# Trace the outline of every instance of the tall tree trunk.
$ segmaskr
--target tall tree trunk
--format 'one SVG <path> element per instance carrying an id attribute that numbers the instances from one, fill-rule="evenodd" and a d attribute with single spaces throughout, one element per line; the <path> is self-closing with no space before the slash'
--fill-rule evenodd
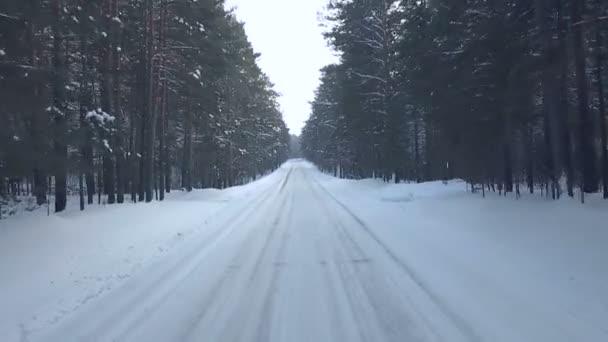
<path id="1" fill-rule="evenodd" d="M 188 191 L 192 191 L 192 123 L 192 117 L 191 108 L 187 108 L 185 113 L 184 134 L 182 165 L 182 187 Z"/>
<path id="2" fill-rule="evenodd" d="M 33 177 L 33 192 L 36 198 L 36 204 L 41 205 L 47 202 L 47 190 L 48 186 L 44 161 L 47 157 L 45 144 L 43 138 L 45 136 L 44 117 L 43 109 L 36 106 L 32 109 L 30 114 L 32 118 L 31 129 L 30 133 L 32 138 L 34 154 Z M 27 27 L 27 42 L 30 49 L 28 58 L 31 65 L 36 67 L 37 63 L 37 52 L 36 29 L 34 20 L 26 21 Z M 31 0 L 28 3 L 28 14 L 32 19 L 38 16 L 39 7 L 37 1 Z M 32 98 L 36 99 L 42 96 L 41 86 L 37 83 L 32 84 Z"/>
<path id="3" fill-rule="evenodd" d="M 513 192 L 513 187 L 514 183 L 513 176 L 513 162 L 512 139 L 513 131 L 511 118 L 510 113 L 506 113 L 505 118 L 505 133 L 503 144 L 503 167 L 504 185 L 505 193 L 509 192 Z"/>
<path id="4" fill-rule="evenodd" d="M 166 169 L 165 165 L 167 164 L 165 151 L 166 149 L 166 141 L 165 120 L 167 105 L 167 75 L 165 62 L 166 44 L 166 22 L 168 15 L 168 5 L 166 0 L 161 0 L 161 12 L 159 36 L 159 44 L 161 51 L 159 61 L 159 74 L 160 88 L 158 93 L 159 99 L 159 106 L 158 110 L 159 114 L 159 120 L 158 124 L 159 130 L 159 146 L 158 161 L 159 159 L 157 170 L 158 176 L 159 200 L 163 201 L 165 197 L 166 177 L 165 173 Z"/>
<path id="5" fill-rule="evenodd" d="M 531 127 L 526 127 L 524 130 L 526 136 L 525 140 L 526 148 L 526 171 L 527 185 L 529 189 L 530 194 L 534 194 L 534 156 L 533 147 L 534 143 L 533 134 L 533 129 L 530 124 L 527 124 Z"/>
<path id="6" fill-rule="evenodd" d="M 53 35 L 53 74 L 52 78 L 53 98 L 53 106 L 51 111 L 54 119 L 54 165 L 55 189 L 55 212 L 60 212 L 65 210 L 67 202 L 67 125 L 67 110 L 65 102 L 65 78 L 67 73 L 65 62 L 62 24 L 63 0 L 54 0 L 54 19 L 52 27 Z"/>
<path id="7" fill-rule="evenodd" d="M 419 134 L 419 128 L 418 119 L 414 117 L 414 130 L 413 134 L 414 142 L 414 155 L 415 159 L 414 172 L 415 178 L 417 183 L 420 183 L 422 181 L 420 175 L 420 161 L 419 140 L 418 136 Z"/>
<path id="8" fill-rule="evenodd" d="M 552 42 L 553 31 L 549 28 L 548 21 L 548 9 L 546 0 L 535 0 L 536 17 L 538 29 L 541 35 L 541 54 L 545 65 L 542 67 L 541 74 L 542 109 L 545 150 L 544 164 L 548 183 L 552 190 L 552 198 L 556 199 L 558 195 L 558 181 L 556 161 L 557 158 L 555 140 L 555 130 L 554 130 L 556 118 L 556 104 L 554 72 L 553 67 L 555 56 L 555 52 Z"/>
<path id="9" fill-rule="evenodd" d="M 159 126 L 160 129 L 159 134 L 159 156 L 158 171 L 160 199 L 161 201 L 164 200 L 166 187 L 165 183 L 166 179 L 165 172 L 166 169 L 165 166 L 167 162 L 165 159 L 166 158 L 165 149 L 165 127 L 164 123 L 165 119 L 164 117 L 165 115 L 164 96 L 161 104 L 159 118 L 160 121 Z M 163 83 L 163 88 L 165 86 Z"/>
<path id="10" fill-rule="evenodd" d="M 129 122 L 129 129 L 128 154 L 127 161 L 129 173 L 129 188 L 131 195 L 131 201 L 135 203 L 137 200 L 138 185 L 137 178 L 137 170 L 136 145 L 135 137 L 136 131 L 136 118 L 135 114 L 131 111 Z"/>
<path id="11" fill-rule="evenodd" d="M 150 111 L 149 106 L 151 105 L 148 96 L 149 79 L 148 76 L 148 52 L 151 41 L 149 24 L 150 16 L 148 13 L 150 0 L 146 0 L 142 2 L 142 17 L 144 21 L 144 45 L 141 51 L 140 68 L 139 66 L 138 80 L 141 85 L 140 107 L 141 113 L 139 123 L 139 132 L 136 139 L 138 148 L 137 158 L 138 166 L 138 179 L 137 183 L 138 189 L 138 199 L 140 202 L 145 200 L 146 184 L 146 177 L 147 173 L 145 160 L 146 158 L 146 141 L 148 125 L 147 121 L 150 120 Z"/>
<path id="12" fill-rule="evenodd" d="M 84 188 L 84 175 L 81 169 L 78 173 L 79 187 L 79 201 L 80 209 L 82 212 L 85 208 Z"/>
<path id="13" fill-rule="evenodd" d="M 603 199 L 608 199 L 608 145 L 607 136 L 606 117 L 605 98 L 603 78 L 603 70 L 604 58 L 602 48 L 603 48 L 602 39 L 602 30 L 603 26 L 601 22 L 598 22 L 596 29 L 596 77 L 598 97 L 599 120 L 601 139 L 602 176 L 603 194 Z M 597 11 L 599 11 L 602 5 L 601 0 L 596 0 Z"/>
<path id="14" fill-rule="evenodd" d="M 145 65 L 146 78 L 145 83 L 146 93 L 144 99 L 144 120 L 145 130 L 143 138 L 144 145 L 143 166 L 144 171 L 143 176 L 143 180 L 145 196 L 145 201 L 150 203 L 153 199 L 153 188 L 154 182 L 153 177 L 154 167 L 154 163 L 156 116 L 154 102 L 155 85 L 154 70 L 154 32 L 154 0 L 145 0 L 146 16 L 145 51 L 146 52 Z"/>
<path id="15" fill-rule="evenodd" d="M 145 109 L 147 99 L 143 95 L 142 97 L 141 106 L 142 112 L 139 124 L 140 128 L 139 133 L 136 140 L 138 147 L 138 151 L 139 151 L 136 155 L 136 160 L 138 164 L 138 177 L 137 181 L 138 193 L 138 199 L 140 202 L 145 200 L 145 182 L 144 178 L 146 173 L 144 160 L 145 150 L 145 139 L 147 126 L 145 121 L 148 120 Z M 145 87 L 144 85 L 144 95 L 146 94 Z"/>
<path id="16" fill-rule="evenodd" d="M 81 89 L 80 100 L 80 138 L 82 139 L 81 146 L 81 157 L 79 173 L 79 182 L 83 181 L 83 177 L 86 184 L 88 205 L 93 203 L 94 189 L 94 177 L 92 171 L 92 153 L 93 155 L 90 128 L 86 118 L 88 112 L 90 107 L 90 95 L 87 78 L 88 76 L 88 67 L 86 51 L 86 43 L 83 32 L 81 39 L 82 69 Z M 83 192 L 83 185 L 80 184 L 80 192 Z"/>
<path id="17" fill-rule="evenodd" d="M 580 159 L 582 191 L 588 193 L 598 192 L 598 177 L 596 167 L 594 143 L 594 135 L 593 122 L 590 113 L 588 99 L 588 81 L 586 71 L 586 60 L 584 34 L 584 26 L 582 22 L 582 14 L 585 8 L 585 1 L 573 0 L 571 6 L 571 14 L 573 29 L 573 46 L 576 70 L 576 74 L 579 120 L 579 157 Z"/>
<path id="18" fill-rule="evenodd" d="M 164 182 L 165 186 L 165 190 L 168 194 L 171 190 L 172 177 L 171 170 L 171 162 L 169 156 L 169 151 L 167 143 L 165 142 L 164 147 L 162 152 L 164 155 L 163 159 L 164 161 L 164 168 L 165 168 L 164 172 L 165 178 Z M 168 108 L 168 100 L 169 102 L 168 93 L 168 87 L 166 80 L 164 89 L 165 95 L 164 100 L 165 98 L 164 104 L 165 108 L 164 109 L 164 114 L 163 127 L 165 134 L 165 140 L 166 142 L 166 135 L 168 131 L 169 127 Z"/>
<path id="19" fill-rule="evenodd" d="M 572 148 L 570 126 L 568 116 L 569 109 L 568 92 L 568 65 L 569 67 L 568 47 L 566 39 L 567 28 L 565 15 L 562 0 L 557 0 L 558 27 L 559 61 L 559 66 L 560 72 L 558 94 L 559 103 L 558 107 L 560 126 L 561 157 L 564 170 L 566 174 L 567 192 L 569 197 L 574 197 L 574 168 L 572 160 Z"/>
<path id="20" fill-rule="evenodd" d="M 114 93 L 113 88 L 113 58 L 112 43 L 113 37 L 111 25 L 112 0 L 104 0 L 101 15 L 103 22 L 105 37 L 102 45 L 100 49 L 101 77 L 101 107 L 104 112 L 117 118 L 116 108 L 113 107 L 114 101 L 113 97 Z M 107 203 L 112 204 L 116 202 L 115 187 L 115 175 L 114 152 L 109 148 L 116 149 L 113 138 L 114 133 L 104 133 L 104 142 L 102 157 L 104 191 L 107 196 Z"/>
<path id="21" fill-rule="evenodd" d="M 116 120 L 116 132 L 113 140 L 115 164 L 116 184 L 116 199 L 118 203 L 123 203 L 125 192 L 127 171 L 125 153 L 125 117 L 122 108 L 121 83 L 121 46 L 122 24 L 117 20 L 113 20 L 118 17 L 119 13 L 118 8 L 118 0 L 110 0 L 111 29 L 111 43 L 112 59 L 111 63 L 112 77 L 112 96 L 114 113 Z"/>
<path id="22" fill-rule="evenodd" d="M 81 149 L 81 171 L 84 175 L 87 193 L 87 202 L 89 205 L 94 203 L 95 187 L 94 165 L 93 152 L 93 133 L 86 117 L 87 113 L 93 109 L 92 78 L 90 70 L 90 57 L 89 44 L 87 34 L 87 30 L 85 22 L 81 20 L 80 31 L 81 74 L 80 85 L 81 89 L 80 98 L 80 111 Z M 82 0 L 81 3 L 82 8 L 86 8 L 88 0 Z"/>

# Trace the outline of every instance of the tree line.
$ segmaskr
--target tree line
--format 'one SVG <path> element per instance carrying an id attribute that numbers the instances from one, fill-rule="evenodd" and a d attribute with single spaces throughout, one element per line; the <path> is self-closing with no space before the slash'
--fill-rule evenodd
<path id="1" fill-rule="evenodd" d="M 176 188 L 210 187 L 221 188 L 241 184 L 277 167 L 287 158 L 289 134 L 276 101 L 278 96 L 269 80 L 256 63 L 258 56 L 247 39 L 243 26 L 224 5 L 224 0 L 3 0 L 0 6 L 0 196 L 33 194 L 40 205 L 53 196 L 55 212 L 64 211 L 69 194 L 80 194 L 80 209 L 96 201 L 110 203 L 163 200 L 166 192 Z"/>
<path id="2" fill-rule="evenodd" d="M 341 57 L 339 64 L 326 66 L 312 106 L 312 114 L 303 131 L 302 148 L 306 156 L 322 168 L 339 176 L 352 178 L 377 177 L 398 182 L 404 180 L 423 181 L 461 177 L 478 188 L 520 193 L 520 185 L 532 192 L 540 189 L 553 198 L 575 195 L 575 189 L 582 189 L 581 194 L 602 191 L 604 198 L 608 198 L 608 159 L 606 125 L 606 40 L 608 36 L 608 2 L 600 0 L 374 0 L 346 1 L 338 0 L 329 5 L 326 37 Z"/>

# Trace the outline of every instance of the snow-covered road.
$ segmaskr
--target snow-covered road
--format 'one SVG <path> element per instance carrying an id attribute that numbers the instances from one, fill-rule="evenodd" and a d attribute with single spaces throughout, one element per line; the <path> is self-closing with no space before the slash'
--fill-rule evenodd
<path id="1" fill-rule="evenodd" d="M 230 200 L 221 196 L 215 212 L 190 216 L 184 221 L 177 211 L 172 224 L 180 226 L 179 243 L 120 279 L 78 298 L 75 305 L 55 305 L 56 309 L 36 313 L 15 309 L 15 322 L 0 322 L 0 329 L 15 326 L 15 331 L 0 331 L 9 340 L 36 341 L 287 341 L 369 341 L 373 342 L 392 341 L 600 341 L 608 332 L 602 323 L 608 316 L 607 296 L 590 300 L 586 295 L 601 293 L 607 276 L 573 272 L 563 277 L 577 277 L 577 287 L 553 277 L 551 270 L 544 267 L 542 279 L 537 277 L 534 260 L 526 267 L 516 259 L 505 261 L 507 239 L 493 239 L 475 231 L 440 232 L 423 220 L 418 207 L 401 207 L 414 198 L 374 198 L 374 188 L 340 191 L 340 183 L 331 182 L 306 161 L 290 161 L 276 172 L 253 184 L 233 191 Z M 583 263 L 607 256 L 605 252 L 587 257 L 571 250 L 571 257 L 583 267 L 591 267 Z M 60 304 L 70 298 L 71 285 L 57 286 L 61 289 L 46 296 L 60 299 Z M 422 227 L 404 232 L 405 239 L 394 228 L 401 225 Z M 599 243 L 607 237 L 604 229 L 593 234 Z M 523 278 L 501 283 L 501 275 Z M 11 296 L 10 282 L 0 296 Z M 441 249 L 433 250 L 443 238 L 448 239 Z M 480 250 L 468 257 L 477 242 Z M 370 201 L 358 201 L 355 197 L 368 196 Z M 187 210 L 196 214 L 195 203 Z M 10 315 L 0 309 L 0 318 Z"/>
<path id="2" fill-rule="evenodd" d="M 454 314 L 442 306 L 416 279 L 388 247 L 379 242 L 360 219 L 329 194 L 316 180 L 308 164 L 294 163 L 280 171 L 280 176 L 238 208 L 231 207 L 221 214 L 229 218 L 225 223 L 216 225 L 213 233 L 190 242 L 110 293 L 36 338 L 49 341 L 295 341 L 431 341 L 443 338 L 451 341 L 476 340 Z M 420 312 L 421 307 L 434 314 L 430 317 Z M 434 326 L 442 327 L 441 331 L 435 331 Z"/>

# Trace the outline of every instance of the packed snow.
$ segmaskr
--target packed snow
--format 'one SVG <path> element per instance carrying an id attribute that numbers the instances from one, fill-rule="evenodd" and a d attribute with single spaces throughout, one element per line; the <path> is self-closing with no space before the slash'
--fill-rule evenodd
<path id="1" fill-rule="evenodd" d="M 47 216 L 43 209 L 0 220 L 0 340 L 7 341 L 466 341 L 513 342 L 608 341 L 608 239 L 606 202 L 592 199 L 584 206 L 574 200 L 551 201 L 531 195 L 518 200 L 491 193 L 485 198 L 467 192 L 465 183 L 388 184 L 375 180 L 341 180 L 322 174 L 308 162 L 294 159 L 270 175 L 248 185 L 224 190 L 203 190 L 173 193 L 162 203 L 94 206 L 81 213 L 75 207 L 62 214 Z"/>

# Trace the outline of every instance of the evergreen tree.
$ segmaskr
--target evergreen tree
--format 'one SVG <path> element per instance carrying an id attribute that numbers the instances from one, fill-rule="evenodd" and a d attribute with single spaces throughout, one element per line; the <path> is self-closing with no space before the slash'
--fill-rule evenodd
<path id="1" fill-rule="evenodd" d="M 41 204 L 46 202 L 49 188 L 53 190 L 56 211 L 63 211 L 70 194 L 79 194 L 81 209 L 93 202 L 95 194 L 106 203 L 122 203 L 129 192 L 133 201 L 163 200 L 165 193 L 181 186 L 188 190 L 198 187 L 222 187 L 241 184 L 278 167 L 287 157 L 289 134 L 279 109 L 273 86 L 257 65 L 258 57 L 247 38 L 243 27 L 225 7 L 223 0 L 105 0 L 101 1 L 65 0 L 15 1 L 7 0 L 0 7 L 0 196 L 33 193 Z"/>
<path id="2" fill-rule="evenodd" d="M 330 43 L 341 55 L 340 64 L 325 67 L 308 122 L 301 137 L 303 154 L 326 171 L 348 169 L 339 176 L 360 178 L 373 176 L 398 182 L 404 179 L 418 181 L 459 177 L 470 182 L 474 191 L 479 185 L 519 195 L 520 184 L 527 184 L 531 193 L 538 187 L 554 198 L 561 197 L 564 178 L 568 195 L 574 196 L 574 185 L 578 184 L 583 193 L 598 191 L 601 182 L 607 188 L 608 151 L 606 147 L 605 66 L 606 5 L 602 1 L 536 0 L 519 1 L 367 0 L 363 1 L 333 1 L 328 8 L 329 30 L 326 35 Z"/>

